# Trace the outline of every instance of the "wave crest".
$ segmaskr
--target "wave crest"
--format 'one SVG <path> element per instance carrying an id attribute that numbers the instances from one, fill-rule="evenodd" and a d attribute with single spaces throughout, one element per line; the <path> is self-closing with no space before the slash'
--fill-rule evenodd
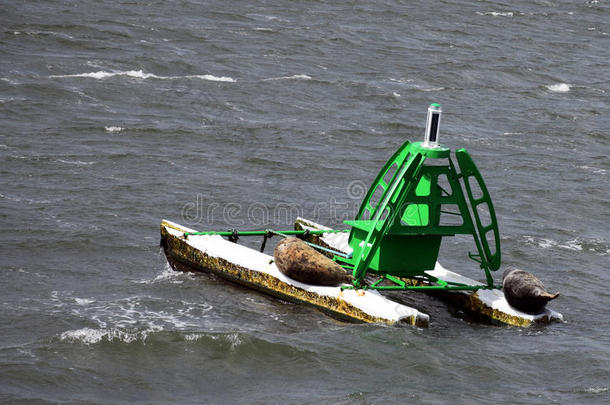
<path id="1" fill-rule="evenodd" d="M 129 71 L 119 71 L 115 72 L 103 71 L 76 74 L 62 75 L 51 75 L 50 78 L 91 78 L 99 80 L 119 76 L 124 76 L 133 78 L 144 79 L 172 80 L 179 79 L 198 79 L 210 81 L 227 82 L 236 82 L 236 80 L 230 77 L 222 76 L 216 76 L 208 74 L 202 75 L 169 76 L 160 76 L 150 73 L 146 73 L 141 70 L 131 70 Z"/>
<path id="2" fill-rule="evenodd" d="M 59 338 L 62 341 L 73 343 L 95 344 L 104 341 L 112 342 L 117 341 L 128 343 L 138 341 L 145 343 L 150 333 L 162 330 L 162 328 L 156 327 L 151 327 L 150 329 L 135 331 L 123 330 L 115 328 L 108 329 L 102 328 L 103 329 L 84 328 L 76 330 L 70 330 L 62 333 Z"/>
<path id="3" fill-rule="evenodd" d="M 558 83 L 556 84 L 547 85 L 545 86 L 549 91 L 554 92 L 569 92 L 571 89 L 571 85 L 566 83 Z"/>

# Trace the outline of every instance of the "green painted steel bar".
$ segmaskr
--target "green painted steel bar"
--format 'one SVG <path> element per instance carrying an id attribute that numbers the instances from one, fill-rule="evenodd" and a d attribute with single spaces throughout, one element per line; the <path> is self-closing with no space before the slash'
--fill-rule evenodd
<path id="1" fill-rule="evenodd" d="M 193 232 L 185 232 L 182 236 L 187 237 L 192 235 L 195 236 L 208 235 L 231 236 L 263 236 L 270 233 L 280 234 L 287 235 L 298 235 L 309 234 L 316 235 L 328 233 L 345 233 L 350 231 L 349 229 L 343 230 L 288 230 L 276 231 L 269 229 L 265 230 L 255 231 L 215 231 Z"/>
<path id="2" fill-rule="evenodd" d="M 376 191 L 378 185 L 383 188 L 384 192 L 385 192 L 394 179 L 397 173 L 394 173 L 387 183 L 384 179 L 393 166 L 400 166 L 408 154 L 410 141 L 406 141 L 394 154 L 387 162 L 376 177 L 363 200 L 355 219 L 363 219 L 363 215 L 366 209 L 369 211 L 370 217 L 374 216 L 377 206 L 371 206 L 371 198 Z"/>
<path id="3" fill-rule="evenodd" d="M 498 225 L 493 204 L 487 188 L 479 171 L 472 159 L 466 150 L 462 148 L 456 151 L 456 155 L 467 194 L 470 201 L 482 247 L 479 251 L 485 266 L 485 270 L 489 282 L 491 278 L 489 270 L 495 271 L 501 266 L 501 258 L 500 239 Z M 488 209 L 490 224 L 483 224 L 479 210 L 479 206 Z M 475 198 L 469 178 L 473 178 L 479 186 L 482 195 Z M 487 235 L 488 231 L 493 233 L 494 248 L 492 249 L 489 244 Z"/>
<path id="4" fill-rule="evenodd" d="M 379 290 L 396 291 L 419 290 L 441 290 L 464 291 L 476 291 L 482 289 L 500 289 L 502 286 L 478 284 L 480 285 L 470 285 L 447 281 L 428 275 L 416 279 L 418 280 L 432 283 L 436 283 L 439 285 L 409 285 L 402 279 L 386 274 L 382 274 L 378 280 L 369 285 L 347 285 L 341 286 L 342 290 L 349 289 Z M 379 285 L 383 280 L 388 280 L 394 283 L 394 285 Z"/>
<path id="5" fill-rule="evenodd" d="M 419 152 L 408 157 L 402 164 L 389 189 L 384 195 L 384 199 L 376 208 L 372 226 L 364 240 L 360 254 L 355 258 L 353 275 L 354 277 L 354 285 L 359 286 L 364 279 L 366 272 L 378 246 L 392 224 L 399 211 L 397 207 L 401 207 L 413 184 L 409 179 L 416 177 L 416 173 L 421 169 L 423 157 Z M 383 218 L 384 212 L 387 212 L 387 216 Z"/>
<path id="6" fill-rule="evenodd" d="M 230 237 L 239 236 L 262 236 L 269 237 L 273 235 L 277 235 L 282 237 L 286 237 L 294 235 L 302 235 L 309 234 L 318 235 L 328 233 L 346 233 L 350 231 L 349 229 L 345 230 L 286 230 L 278 231 L 270 229 L 262 231 L 215 231 L 193 232 L 186 232 L 182 235 L 186 238 L 191 235 L 198 236 L 209 235 L 214 235 Z M 350 255 L 305 241 L 304 242 L 308 245 L 316 249 L 320 250 L 345 258 L 350 258 Z"/>
<path id="7" fill-rule="evenodd" d="M 382 286 L 377 285 L 371 288 L 368 286 L 364 286 L 345 285 L 341 287 L 343 290 L 348 289 L 361 289 L 368 290 L 366 289 L 383 290 L 405 291 L 412 290 L 437 290 L 472 291 L 476 291 L 482 289 L 492 289 L 499 288 L 499 286 L 479 285 L 475 286 L 467 285 L 460 286 L 446 285 L 434 285 L 412 286 L 402 286 L 398 285 Z"/>
<path id="8" fill-rule="evenodd" d="M 343 258 L 348 258 L 352 256 L 332 249 L 317 245 L 311 242 L 303 241 L 306 244 L 316 249 L 324 251 Z M 286 238 L 289 234 L 284 231 L 277 231 L 269 230 L 269 233 L 277 235 Z M 340 230 L 333 233 L 342 232 L 346 232 L 350 230 Z M 308 231 L 289 231 L 292 232 L 301 232 L 305 233 Z M 323 233 L 331 233 L 328 229 Z M 311 231 L 309 233 L 311 234 L 315 231 Z M 318 235 L 321 232 L 317 232 Z"/>
<path id="9" fill-rule="evenodd" d="M 402 287 L 406 286 L 406 283 L 402 280 L 396 277 L 392 276 L 388 274 L 386 274 L 382 277 L 389 280 Z"/>

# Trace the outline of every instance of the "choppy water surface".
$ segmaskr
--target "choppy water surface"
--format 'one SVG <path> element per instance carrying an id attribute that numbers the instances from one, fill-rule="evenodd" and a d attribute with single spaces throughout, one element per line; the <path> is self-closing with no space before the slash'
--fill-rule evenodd
<path id="1" fill-rule="evenodd" d="M 3 1 L 0 5 L 0 292 L 0 401 L 11 403 L 490 403 L 607 403 L 609 399 L 609 194 L 609 7 L 606 1 L 390 1 L 80 1 Z M 482 170 L 496 206 L 502 236 L 504 265 L 529 269 L 562 296 L 551 306 L 565 315 L 566 323 L 525 329 L 474 324 L 433 299 L 410 293 L 404 301 L 432 315 L 428 329 L 345 324 L 309 308 L 281 302 L 210 277 L 171 272 L 158 246 L 159 220 L 166 218 L 202 229 L 289 227 L 297 213 L 333 226 L 351 217 L 362 193 L 383 163 L 405 139 L 421 140 L 427 105 L 433 101 L 443 104 L 442 142 L 453 148 L 466 147 Z M 463 273 L 481 277 L 465 259 L 465 239 L 447 239 L 441 262 Z"/>

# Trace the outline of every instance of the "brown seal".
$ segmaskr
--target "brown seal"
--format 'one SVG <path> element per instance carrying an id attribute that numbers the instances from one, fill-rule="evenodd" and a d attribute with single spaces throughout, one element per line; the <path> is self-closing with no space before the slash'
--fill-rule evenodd
<path id="1" fill-rule="evenodd" d="M 293 279 L 307 284 L 329 286 L 335 286 L 344 283 L 351 283 L 352 278 L 343 267 L 317 251 L 301 240 L 293 237 L 282 240 L 276 247 L 274 253 L 275 264 L 283 274 Z"/>
<path id="2" fill-rule="evenodd" d="M 507 301 L 513 308 L 529 314 L 538 314 L 542 312 L 547 302 L 558 297 L 560 293 L 552 294 L 548 293 L 541 281 L 532 274 L 523 270 L 511 269 L 504 272 L 503 279 L 503 292 Z"/>

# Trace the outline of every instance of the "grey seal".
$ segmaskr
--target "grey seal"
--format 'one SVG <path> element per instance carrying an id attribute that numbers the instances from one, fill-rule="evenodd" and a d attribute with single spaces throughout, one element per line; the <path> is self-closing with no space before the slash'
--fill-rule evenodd
<path id="1" fill-rule="evenodd" d="M 335 262 L 317 251 L 301 240 L 293 237 L 282 240 L 276 247 L 274 251 L 274 258 L 277 268 L 285 275 L 293 279 L 307 284 L 329 286 L 335 286 L 344 283 L 351 283 L 352 277 L 345 269 Z"/>
<path id="2" fill-rule="evenodd" d="M 522 270 L 514 269 L 509 269 L 504 272 L 503 277 L 503 292 L 506 299 L 510 306 L 516 309 L 529 314 L 538 314 L 543 311 L 547 302 L 558 297 L 559 293 L 552 294 L 547 292 L 541 281 L 536 278 L 533 274 Z"/>

